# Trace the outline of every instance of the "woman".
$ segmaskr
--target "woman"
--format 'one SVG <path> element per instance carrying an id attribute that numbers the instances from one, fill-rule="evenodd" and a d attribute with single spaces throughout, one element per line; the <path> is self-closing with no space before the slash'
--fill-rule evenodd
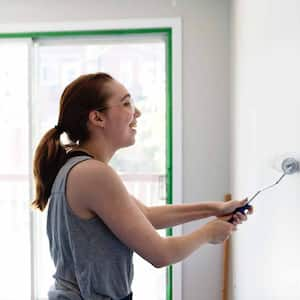
<path id="1" fill-rule="evenodd" d="M 55 284 L 49 292 L 49 299 L 86 299 L 90 300 L 117 299 L 132 299 L 131 284 L 133 275 L 132 256 L 133 250 L 157 268 L 163 267 L 181 261 L 202 245 L 206 243 L 220 243 L 227 239 L 239 223 L 246 220 L 246 215 L 235 213 L 233 225 L 220 217 L 230 215 L 236 208 L 244 205 L 247 201 L 214 202 L 153 207 L 147 207 L 128 192 L 118 175 L 109 165 L 109 161 L 118 149 L 135 144 L 137 120 L 142 114 L 134 105 L 126 88 L 108 74 L 98 73 L 81 76 L 67 86 L 61 97 L 58 124 L 44 135 L 36 150 L 34 160 L 34 172 L 36 191 L 33 206 L 43 211 L 49 199 L 47 226 L 51 255 L 55 263 L 56 271 L 54 275 Z M 177 237 L 161 237 L 155 229 L 169 227 L 209 216 L 219 217 L 208 223 L 192 233 Z M 60 136 L 64 131 L 72 142 L 67 145 L 61 145 Z"/>

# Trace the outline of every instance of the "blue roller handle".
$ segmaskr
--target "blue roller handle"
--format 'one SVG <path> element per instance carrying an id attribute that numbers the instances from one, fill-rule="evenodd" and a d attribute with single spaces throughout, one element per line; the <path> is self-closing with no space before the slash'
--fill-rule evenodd
<path id="1" fill-rule="evenodd" d="M 249 210 L 251 208 L 251 204 L 250 206 L 247 202 L 247 204 L 241 207 L 239 207 L 236 209 L 235 210 L 232 214 L 234 215 L 235 213 L 240 212 L 243 214 L 245 214 L 245 210 Z M 234 220 L 233 215 L 228 221 L 229 223 L 233 223 Z"/>

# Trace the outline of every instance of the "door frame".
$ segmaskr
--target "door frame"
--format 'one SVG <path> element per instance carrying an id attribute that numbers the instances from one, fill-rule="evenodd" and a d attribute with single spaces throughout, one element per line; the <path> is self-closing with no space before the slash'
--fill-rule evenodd
<path id="1" fill-rule="evenodd" d="M 183 203 L 183 187 L 182 174 L 183 168 L 182 164 L 183 160 L 182 143 L 182 81 L 182 26 L 181 17 L 175 18 L 115 19 L 99 21 L 65 22 L 29 23 L 14 23 L 0 24 L 0 40 L 5 39 L 12 39 L 42 37 L 53 37 L 86 34 L 104 34 L 127 34 L 164 32 L 168 32 L 167 47 L 167 69 L 167 122 L 168 126 L 167 139 L 167 187 L 168 203 L 178 204 Z M 182 300 L 182 263 L 180 262 L 169 267 L 167 271 L 168 282 L 167 285 L 167 300 Z M 176 236 L 182 234 L 182 226 L 180 225 L 167 230 L 167 234 Z M 34 282 L 35 273 L 32 265 L 32 282 Z M 33 225 L 34 219 L 34 215 L 31 211 L 31 222 Z M 34 287 L 32 284 L 32 297 L 34 300 Z M 33 192 L 31 187 L 30 195 L 31 197 Z M 32 175 L 32 168 L 30 165 L 30 170 Z"/>

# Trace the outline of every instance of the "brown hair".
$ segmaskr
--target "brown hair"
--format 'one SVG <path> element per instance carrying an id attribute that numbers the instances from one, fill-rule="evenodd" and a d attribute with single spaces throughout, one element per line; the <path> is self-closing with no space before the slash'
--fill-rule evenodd
<path id="1" fill-rule="evenodd" d="M 73 146 L 80 142 L 86 141 L 89 137 L 89 132 L 87 126 L 88 115 L 90 111 L 99 107 L 105 106 L 110 94 L 108 88 L 104 86 L 108 82 L 114 80 L 109 74 L 103 73 L 96 73 L 81 76 L 69 84 L 64 90 L 60 100 L 59 116 L 57 125 L 44 134 L 37 147 L 35 152 L 33 164 L 33 171 L 35 182 L 35 198 L 32 203 L 33 207 L 43 211 L 46 207 L 54 180 L 59 170 L 67 159 L 66 151 Z M 60 135 L 63 131 L 66 133 L 71 143 L 64 145 L 60 142 Z"/>

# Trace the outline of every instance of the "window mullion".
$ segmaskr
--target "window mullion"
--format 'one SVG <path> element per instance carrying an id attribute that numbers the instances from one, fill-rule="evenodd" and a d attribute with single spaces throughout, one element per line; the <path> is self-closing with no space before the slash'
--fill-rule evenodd
<path id="1" fill-rule="evenodd" d="M 33 199 L 34 195 L 34 178 L 32 177 L 33 171 L 33 155 L 34 149 L 33 145 L 34 137 L 34 132 L 33 132 L 35 123 L 34 120 L 34 114 L 33 110 L 34 106 L 34 96 L 36 73 L 36 48 L 33 39 L 29 39 L 28 42 L 28 92 L 28 119 L 29 123 L 28 125 L 29 131 L 28 135 L 29 139 L 29 149 L 28 153 L 29 165 L 29 199 L 30 229 L 30 259 L 31 293 L 30 300 L 37 300 L 37 290 L 36 286 L 37 272 L 37 265 L 36 267 L 37 259 L 37 238 L 36 230 L 37 222 L 37 217 L 36 213 L 32 210 L 30 205 Z"/>

